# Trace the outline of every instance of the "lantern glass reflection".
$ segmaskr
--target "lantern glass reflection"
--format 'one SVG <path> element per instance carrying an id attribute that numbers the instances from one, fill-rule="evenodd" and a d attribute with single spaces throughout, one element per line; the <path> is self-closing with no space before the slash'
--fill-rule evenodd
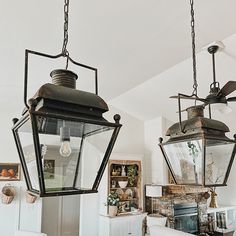
<path id="1" fill-rule="evenodd" d="M 39 143 L 40 148 L 39 152 L 41 157 L 41 161 L 39 164 L 41 165 L 46 193 L 54 193 L 62 191 L 68 191 L 76 189 L 92 189 L 98 171 L 97 166 L 100 165 L 102 157 L 106 151 L 108 145 L 111 139 L 115 127 L 109 127 L 102 125 L 87 123 L 80 121 L 75 121 L 63 120 L 55 118 L 45 118 L 41 116 L 36 116 Z M 37 160 L 35 154 L 35 150 L 32 139 L 32 129 L 30 123 L 30 118 L 17 130 L 21 141 L 21 147 L 24 154 L 26 164 L 32 187 L 34 190 L 39 191 L 39 178 L 37 168 Z M 61 139 L 61 134 L 60 129 L 64 126 L 70 130 L 70 137 L 71 155 L 66 158 L 60 155 Z"/>
<path id="2" fill-rule="evenodd" d="M 203 163 L 202 154 L 202 141 L 200 140 L 190 140 L 192 141 L 188 141 L 173 143 L 167 145 L 163 145 L 166 154 L 169 158 L 169 163 L 171 167 L 174 172 L 176 181 L 180 184 L 202 184 L 202 167 Z"/>
<path id="3" fill-rule="evenodd" d="M 218 140 L 208 140 L 210 139 L 206 140 L 206 159 L 205 180 L 205 184 L 208 185 L 213 185 L 218 184 L 222 185 L 226 176 L 226 174 L 231 158 L 235 144 L 231 142 L 224 141 Z"/>

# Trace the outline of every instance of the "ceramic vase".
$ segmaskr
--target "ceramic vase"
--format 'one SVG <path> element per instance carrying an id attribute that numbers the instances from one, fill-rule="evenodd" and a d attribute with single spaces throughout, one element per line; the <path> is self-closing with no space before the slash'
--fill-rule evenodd
<path id="1" fill-rule="evenodd" d="M 217 195 L 215 191 L 211 191 L 211 200 L 209 206 L 211 208 L 217 208 L 218 207 L 217 204 L 217 198 L 216 200 L 217 196 Z"/>
<path id="2" fill-rule="evenodd" d="M 109 215 L 109 216 L 113 217 L 117 215 L 118 210 L 117 206 L 110 206 L 108 207 Z"/>

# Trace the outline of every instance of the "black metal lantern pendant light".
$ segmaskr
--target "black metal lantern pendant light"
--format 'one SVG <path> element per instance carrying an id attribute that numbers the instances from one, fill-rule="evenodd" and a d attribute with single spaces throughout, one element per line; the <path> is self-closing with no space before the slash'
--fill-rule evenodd
<path id="1" fill-rule="evenodd" d="M 236 149 L 236 141 L 230 139 L 225 136 L 225 132 L 229 132 L 229 128 L 222 122 L 208 118 L 204 118 L 203 113 L 205 105 L 205 101 L 197 96 L 196 64 L 195 53 L 195 41 L 194 18 L 193 0 L 190 0 L 191 10 L 191 26 L 193 61 L 193 74 L 194 82 L 192 95 L 179 94 L 173 98 L 178 98 L 179 118 L 179 122 L 171 126 L 167 131 L 166 135 L 170 137 L 168 141 L 163 143 L 163 139 L 160 137 L 160 147 L 166 161 L 169 169 L 174 179 L 176 184 L 187 185 L 197 185 L 213 187 L 214 186 L 225 186 L 228 178 L 235 155 Z M 187 109 L 188 114 L 188 118 L 185 122 L 181 120 L 181 99 L 187 99 L 195 99 L 195 105 Z M 202 100 L 203 104 L 201 105 L 196 105 L 196 100 Z"/>
<path id="2" fill-rule="evenodd" d="M 25 59 L 24 103 L 26 107 L 20 119 L 13 119 L 14 125 L 12 129 L 23 170 L 27 186 L 29 192 L 39 195 L 42 197 L 92 193 L 96 193 L 110 155 L 121 127 L 119 114 L 114 116 L 115 123 L 109 122 L 103 118 L 103 113 L 108 112 L 108 107 L 104 100 L 97 95 L 97 69 L 74 61 L 70 56 L 66 48 L 68 41 L 68 20 L 69 0 L 66 0 L 64 8 L 65 19 L 63 48 L 61 54 L 54 56 L 26 49 Z M 55 59 L 63 56 L 66 60 L 66 69 L 59 69 L 51 72 L 52 84 L 48 83 L 41 86 L 33 97 L 27 103 L 28 65 L 28 58 L 29 54 Z M 77 76 L 74 72 L 67 70 L 69 62 L 84 68 L 95 72 L 95 94 L 75 89 Z"/>

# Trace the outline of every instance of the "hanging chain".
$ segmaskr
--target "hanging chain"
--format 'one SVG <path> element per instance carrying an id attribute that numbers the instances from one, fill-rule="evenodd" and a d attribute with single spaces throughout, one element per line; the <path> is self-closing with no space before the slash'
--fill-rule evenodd
<path id="1" fill-rule="evenodd" d="M 68 39 L 68 22 L 69 16 L 68 18 L 69 8 L 69 0 L 65 0 L 64 5 L 64 37 L 62 51 L 63 56 L 67 57 L 66 66 L 66 70 L 68 67 L 68 65 L 69 53 L 67 49 Z"/>
<path id="2" fill-rule="evenodd" d="M 190 0 L 191 10 L 191 30 L 192 46 L 192 54 L 193 70 L 193 91 L 192 95 L 197 95 L 197 86 L 198 88 L 197 80 L 196 65 L 196 61 L 195 44 L 195 28 L 194 11 L 194 0 Z"/>

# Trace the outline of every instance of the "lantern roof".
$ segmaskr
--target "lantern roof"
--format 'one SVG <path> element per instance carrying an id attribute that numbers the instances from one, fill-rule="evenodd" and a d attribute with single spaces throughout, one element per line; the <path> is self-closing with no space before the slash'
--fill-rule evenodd
<path id="1" fill-rule="evenodd" d="M 189 135 L 207 135 L 212 136 L 212 135 L 226 138 L 225 133 L 230 131 L 227 125 L 220 121 L 218 121 L 213 119 L 205 118 L 203 115 L 204 106 L 193 106 L 193 107 L 189 107 L 187 110 L 188 114 L 188 119 L 184 121 L 182 121 L 182 126 L 183 130 L 180 129 L 180 124 L 178 123 L 173 124 L 166 132 L 166 136 L 170 136 L 170 137 L 173 141 L 173 138 L 185 137 Z"/>
<path id="2" fill-rule="evenodd" d="M 96 94 L 80 90 L 69 88 L 48 83 L 40 87 L 34 96 L 34 100 L 35 98 L 39 102 L 43 97 L 43 99 L 47 99 L 52 101 L 56 101 L 66 103 L 74 104 L 74 106 L 78 106 L 89 107 L 90 109 L 94 109 L 99 110 L 103 113 L 109 110 L 107 105 L 105 101 L 100 97 Z"/>

